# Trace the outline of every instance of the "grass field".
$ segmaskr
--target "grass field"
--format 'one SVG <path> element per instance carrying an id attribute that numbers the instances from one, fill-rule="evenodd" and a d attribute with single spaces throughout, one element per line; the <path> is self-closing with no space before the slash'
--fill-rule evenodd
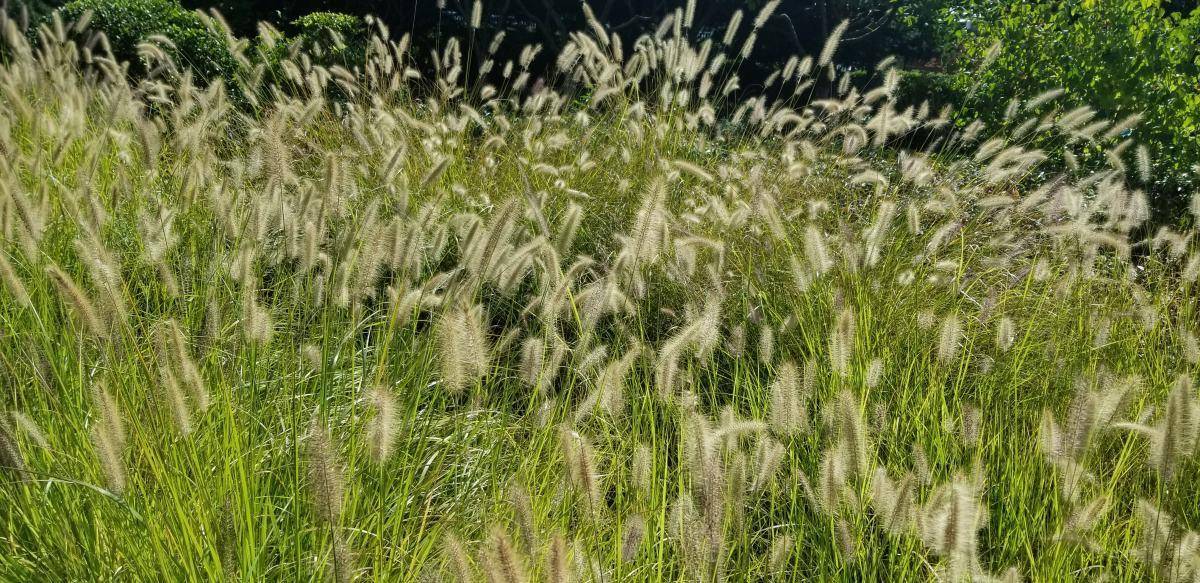
<path id="1" fill-rule="evenodd" d="M 1057 104 L 1054 94 L 1016 104 L 1005 128 L 954 127 L 937 107 L 896 104 L 899 73 L 883 62 L 864 91 L 834 66 L 836 34 L 821 54 L 788 61 L 768 85 L 742 102 L 735 71 L 755 43 L 755 13 L 728 33 L 695 45 L 683 10 L 656 35 L 624 48 L 597 25 L 576 35 L 553 80 L 533 80 L 522 63 L 469 62 L 492 38 L 451 41 L 424 78 L 413 63 L 433 63 L 376 27 L 365 63 L 352 71 L 297 52 L 273 72 L 256 67 L 255 45 L 235 40 L 244 62 L 235 85 L 200 86 L 153 41 L 142 46 L 149 77 L 135 82 L 71 23 L 46 26 L 34 47 L 13 20 L 4 20 L 0 88 L 0 577 L 4 581 L 432 580 L 547 581 L 880 580 L 1197 580 L 1200 576 L 1200 501 L 1197 279 L 1200 263 L 1195 230 L 1149 229 L 1146 197 L 1126 184 L 1148 165 L 1121 123 Z M 486 70 L 504 71 L 502 85 L 477 82 Z"/>

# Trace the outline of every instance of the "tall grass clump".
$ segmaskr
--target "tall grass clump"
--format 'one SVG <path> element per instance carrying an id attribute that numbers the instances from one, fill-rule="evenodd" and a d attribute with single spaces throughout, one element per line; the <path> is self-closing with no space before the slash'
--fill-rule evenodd
<path id="1" fill-rule="evenodd" d="M 297 48 L 269 76 L 259 64 L 276 33 L 263 24 L 259 40 L 238 39 L 206 15 L 240 66 L 231 76 L 202 86 L 152 38 L 138 48 L 147 74 L 132 82 L 99 33 L 57 19 L 33 32 L 0 20 L 0 470 L 0 580 L 704 580 L 1192 580 L 1200 570 L 1197 302 L 1200 251 L 1194 227 L 1149 229 L 1145 194 L 1127 186 L 1123 151 L 1140 151 L 1090 112 L 1060 109 L 1051 96 L 1013 106 L 1030 123 L 1014 135 L 949 124 L 949 112 L 897 101 L 898 71 L 872 70 L 865 81 L 835 64 L 840 26 L 818 56 L 796 55 L 753 91 L 740 85 L 738 72 L 777 1 L 755 14 L 737 12 L 726 31 L 702 38 L 691 28 L 694 2 L 670 15 L 653 34 L 628 40 L 593 21 L 556 56 L 556 73 L 537 82 L 530 67 L 542 46 L 529 46 L 512 62 L 481 61 L 471 48 L 504 41 L 448 39 L 435 55 L 415 55 L 373 19 L 363 62 L 327 67 Z M 1053 174 L 1033 139 L 1047 134 L 1109 154 L 1109 168 Z"/>

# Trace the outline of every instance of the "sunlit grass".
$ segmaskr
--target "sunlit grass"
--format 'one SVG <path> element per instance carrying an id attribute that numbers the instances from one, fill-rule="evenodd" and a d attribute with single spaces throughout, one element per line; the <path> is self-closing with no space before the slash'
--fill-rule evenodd
<path id="1" fill-rule="evenodd" d="M 1056 175 L 1025 137 L 955 130 L 944 116 L 894 102 L 894 70 L 860 93 L 828 59 L 786 62 L 777 87 L 741 102 L 715 96 L 734 75 L 746 29 L 724 44 L 690 45 L 687 23 L 672 23 L 619 54 L 594 30 L 581 34 L 560 61 L 562 78 L 535 92 L 516 63 L 502 85 L 486 88 L 463 74 L 456 42 L 441 56 L 438 80 L 411 79 L 409 56 L 379 32 L 362 70 L 327 69 L 298 56 L 272 81 L 241 70 L 238 93 L 259 96 L 257 109 L 233 105 L 220 84 L 198 89 L 169 62 L 133 86 L 105 60 L 47 29 L 36 53 L 6 20 L 8 46 L 0 73 L 0 373 L 6 414 L 0 426 L 0 575 L 7 580 L 455 580 L 950 580 L 1189 579 L 1199 572 L 1196 347 L 1196 233 L 1165 230 L 1139 242 L 1147 205 L 1116 167 Z M 1056 121 L 1036 130 L 1092 149 L 1128 149 L 1041 98 L 1021 113 Z M 810 82 L 834 97 L 809 102 Z"/>

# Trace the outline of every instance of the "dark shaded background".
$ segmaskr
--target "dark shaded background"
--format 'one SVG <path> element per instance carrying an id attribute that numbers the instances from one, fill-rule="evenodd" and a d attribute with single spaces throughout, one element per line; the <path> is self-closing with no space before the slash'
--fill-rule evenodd
<path id="1" fill-rule="evenodd" d="M 784 0 L 763 28 L 752 61 L 775 64 L 793 54 L 818 52 L 830 30 L 846 17 L 853 20 L 839 54 L 839 63 L 854 66 L 870 66 L 889 54 L 899 57 L 910 66 L 936 66 L 938 62 L 937 15 L 945 0 Z M 386 22 L 396 37 L 405 32 L 412 33 L 415 48 L 435 47 L 439 38 L 468 35 L 471 1 L 445 0 L 441 10 L 436 0 L 391 1 L 381 0 L 217 0 L 184 0 L 185 7 L 219 9 L 238 33 L 253 35 L 256 20 L 267 20 L 286 30 L 292 21 L 311 12 L 326 11 L 360 15 L 374 14 Z M 587 27 L 579 0 L 489 0 L 483 3 L 485 31 L 505 30 L 508 36 L 505 44 L 513 53 L 528 43 L 542 43 L 545 55 L 556 55 L 570 32 Z M 655 28 L 664 16 L 683 5 L 679 0 L 594 0 L 590 3 L 598 19 L 621 37 L 627 46 L 640 35 Z M 746 14 L 739 40 L 748 32 L 750 21 L 766 2 L 762 0 L 697 0 L 693 30 L 698 37 L 716 34 L 719 38 L 733 13 L 740 7 Z"/>

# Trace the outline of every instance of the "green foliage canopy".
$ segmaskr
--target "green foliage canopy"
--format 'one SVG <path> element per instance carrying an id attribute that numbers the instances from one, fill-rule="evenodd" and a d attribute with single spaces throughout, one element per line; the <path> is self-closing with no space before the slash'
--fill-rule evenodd
<path id="1" fill-rule="evenodd" d="M 323 50 L 327 64 L 341 64 L 346 65 L 361 62 L 365 55 L 367 32 L 363 18 L 355 15 L 333 12 L 315 12 L 296 19 L 291 24 L 296 30 L 296 36 L 306 48 Z"/>
<path id="2" fill-rule="evenodd" d="M 225 41 L 218 32 L 209 28 L 195 12 L 184 8 L 177 0 L 74 0 L 62 6 L 61 15 L 65 22 L 74 22 L 90 12 L 90 26 L 92 30 L 103 31 L 111 45 L 114 56 L 130 63 L 136 74 L 142 67 L 137 48 L 138 44 L 154 35 L 166 36 L 174 45 L 173 56 L 180 64 L 190 67 L 201 81 L 210 81 L 217 78 L 227 78 L 235 69 L 236 64 Z"/>
<path id="3" fill-rule="evenodd" d="M 965 104 L 969 114 L 999 122 L 1012 98 L 1027 98 L 1053 88 L 1065 89 L 1064 98 L 1075 105 L 1088 104 L 1110 119 L 1141 113 L 1142 121 L 1129 137 L 1151 148 L 1152 170 L 1147 186 L 1160 210 L 1176 205 L 1198 182 L 1196 165 L 1200 160 L 1200 60 L 1195 40 L 1200 34 L 1200 7 L 1189 12 L 1159 0 L 1085 0 L 1017 2 L 973 1 L 945 11 L 953 22 L 961 55 L 955 78 L 959 88 L 972 94 Z"/>

